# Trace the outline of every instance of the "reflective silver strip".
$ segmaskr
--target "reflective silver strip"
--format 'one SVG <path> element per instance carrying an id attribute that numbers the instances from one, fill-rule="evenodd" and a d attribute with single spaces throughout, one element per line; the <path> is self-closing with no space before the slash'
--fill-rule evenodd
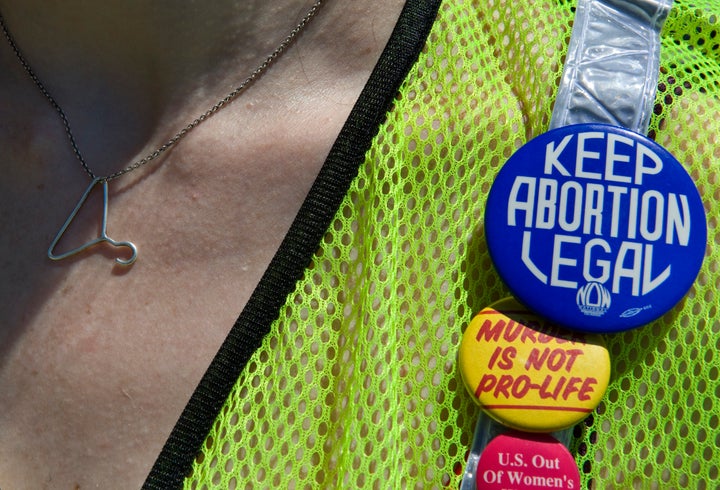
<path id="1" fill-rule="evenodd" d="M 596 122 L 613 124 L 641 133 L 646 134 L 652 113 L 658 77 L 660 44 L 659 34 L 672 5 L 672 0 L 578 0 L 577 9 L 563 74 L 550 125 L 551 129 L 572 124 Z"/>

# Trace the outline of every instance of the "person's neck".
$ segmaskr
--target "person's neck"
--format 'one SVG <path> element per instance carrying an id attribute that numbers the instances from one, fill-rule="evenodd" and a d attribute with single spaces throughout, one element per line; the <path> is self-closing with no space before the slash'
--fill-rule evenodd
<path id="1" fill-rule="evenodd" d="M 132 0 L 101 2 L 74 0 L 65 2 L 17 1 L 2 0 L 0 9 L 20 48 L 38 75 L 69 116 L 76 134 L 85 141 L 81 146 L 97 156 L 111 133 L 118 146 L 142 152 L 158 143 L 157 139 L 177 130 L 244 80 L 279 44 L 310 8 L 315 0 L 226 0 L 210 2 L 163 0 L 154 1 Z M 301 58 L 303 63 L 326 64 L 322 69 L 347 70 L 338 60 L 349 60 L 369 52 L 376 53 L 371 21 L 353 23 L 364 10 L 374 6 L 372 15 L 379 19 L 385 4 L 382 0 L 346 1 L 328 0 L 318 16 L 298 40 L 297 50 L 282 57 Z M 279 96 L 287 90 L 281 76 L 273 79 L 273 96 Z M 5 56 L 3 64 L 14 63 L 11 57 Z M 19 70 L 19 65 L 1 68 Z"/>
<path id="2" fill-rule="evenodd" d="M 135 83 L 152 83 L 159 86 L 185 84 L 197 85 L 197 79 L 236 73 L 246 64 L 250 67 L 262 56 L 268 54 L 307 11 L 314 0 L 243 1 L 229 0 L 206 2 L 161 0 L 150 2 L 140 0 L 97 2 L 74 0 L 63 2 L 45 2 L 32 0 L 21 2 L 0 1 L 0 7 L 19 45 L 37 71 L 65 78 L 51 81 L 60 89 L 63 82 L 107 77 L 106 83 L 111 84 L 119 78 Z"/>

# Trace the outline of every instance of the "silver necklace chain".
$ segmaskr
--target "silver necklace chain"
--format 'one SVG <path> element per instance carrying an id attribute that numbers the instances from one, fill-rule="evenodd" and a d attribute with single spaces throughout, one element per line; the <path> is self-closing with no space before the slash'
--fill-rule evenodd
<path id="1" fill-rule="evenodd" d="M 316 0 L 312 6 L 298 24 L 276 48 L 242 83 L 204 112 L 194 119 L 163 144 L 144 157 L 116 172 L 103 177 L 97 176 L 88 165 L 79 148 L 72 131 L 67 115 L 36 74 L 19 48 L 8 28 L 1 12 L 0 15 L 0 26 L 7 41 L 24 69 L 37 87 L 58 114 L 61 120 L 72 150 L 84 170 L 93 180 L 101 182 L 108 182 L 139 168 L 155 159 L 177 143 L 196 127 L 234 100 L 246 87 L 260 77 L 267 69 L 288 47 L 303 30 L 317 13 L 324 0 Z"/>
<path id="2" fill-rule="evenodd" d="M 77 204 L 56 235 L 47 252 L 47 256 L 52 260 L 60 260 L 80 254 L 87 249 L 99 244 L 104 244 L 117 248 L 125 249 L 129 256 L 115 258 L 116 263 L 127 266 L 134 263 L 137 257 L 137 247 L 131 241 L 118 241 L 111 238 L 107 231 L 108 201 L 108 182 L 135 170 L 154 160 L 176 144 L 191 131 L 230 103 L 243 92 L 246 87 L 261 76 L 268 68 L 293 42 L 317 13 L 324 0 L 316 0 L 312 6 L 298 24 L 264 61 L 237 87 L 181 129 L 166 142 L 141 159 L 114 173 L 104 176 L 97 176 L 88 165 L 83 156 L 74 137 L 67 115 L 33 70 L 14 39 L 7 26 L 4 18 L 0 12 L 0 28 L 23 68 L 60 117 L 72 150 L 84 170 L 92 180 Z M 101 186 L 103 202 L 101 225 L 99 236 L 81 245 L 63 253 L 58 253 L 54 250 L 96 186 Z"/>

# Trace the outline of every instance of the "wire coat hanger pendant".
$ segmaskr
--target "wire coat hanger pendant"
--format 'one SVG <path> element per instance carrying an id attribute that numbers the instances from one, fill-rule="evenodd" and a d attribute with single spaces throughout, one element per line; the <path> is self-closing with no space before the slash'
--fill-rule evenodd
<path id="1" fill-rule="evenodd" d="M 137 257 L 137 248 L 132 242 L 126 241 L 117 241 L 111 238 L 107 234 L 108 189 L 108 184 L 107 179 L 95 178 L 88 187 L 65 222 L 62 226 L 49 247 L 47 255 L 51 260 L 58 261 L 78 254 L 96 245 L 103 243 L 107 243 L 118 248 L 125 248 L 129 249 L 131 254 L 129 258 L 125 259 L 119 257 L 115 259 L 117 263 L 124 266 L 128 266 L 134 263 Z M 102 219 L 100 234 L 97 238 L 91 240 L 80 246 L 60 254 L 53 253 L 55 248 L 74 219 L 86 201 L 92 191 L 96 185 L 102 185 L 103 202 Z"/>
<path id="2" fill-rule="evenodd" d="M 107 235 L 108 182 L 142 167 L 159 157 L 176 144 L 191 131 L 237 98 L 250 84 L 258 79 L 287 49 L 315 16 L 325 0 L 315 0 L 305 15 L 295 27 L 249 76 L 230 92 L 186 125 L 167 141 L 139 160 L 114 173 L 101 177 L 96 175 L 85 160 L 77 144 L 67 116 L 64 111 L 32 69 L 10 32 L 0 12 L 0 29 L 27 74 L 58 115 L 61 121 L 71 148 L 81 166 L 92 181 L 74 209 L 58 233 L 48 249 L 48 258 L 56 261 L 75 255 L 95 245 L 105 242 L 115 247 L 130 249 L 131 254 L 128 259 L 116 258 L 117 264 L 130 265 L 137 259 L 137 247 L 130 241 L 115 241 Z M 100 236 L 76 248 L 61 254 L 55 254 L 54 249 L 94 188 L 98 183 L 103 185 L 103 215 Z"/>

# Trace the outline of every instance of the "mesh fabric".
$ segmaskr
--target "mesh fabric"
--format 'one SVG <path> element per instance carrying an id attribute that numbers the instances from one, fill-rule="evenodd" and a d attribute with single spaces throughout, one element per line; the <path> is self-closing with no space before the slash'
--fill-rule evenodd
<path id="1" fill-rule="evenodd" d="M 523 142 L 547 128 L 573 20 L 573 1 L 446 1 L 419 60 L 406 81 L 308 270 L 288 299 L 272 329 L 239 378 L 185 483 L 186 488 L 457 488 L 479 411 L 466 393 L 456 366 L 456 352 L 463 330 L 476 311 L 509 294 L 494 271 L 484 242 L 482 218 L 486 194 L 499 167 Z M 720 322 L 718 315 L 720 280 L 720 235 L 718 231 L 720 179 L 714 165 L 720 155 L 718 3 L 676 1 L 663 31 L 660 81 L 649 134 L 685 164 L 700 189 L 708 214 L 708 248 L 703 270 L 686 299 L 660 320 L 636 330 L 606 337 L 613 365 L 611 384 L 602 405 L 576 430 L 572 447 L 586 488 L 716 488 L 720 463 L 720 360 Z"/>

